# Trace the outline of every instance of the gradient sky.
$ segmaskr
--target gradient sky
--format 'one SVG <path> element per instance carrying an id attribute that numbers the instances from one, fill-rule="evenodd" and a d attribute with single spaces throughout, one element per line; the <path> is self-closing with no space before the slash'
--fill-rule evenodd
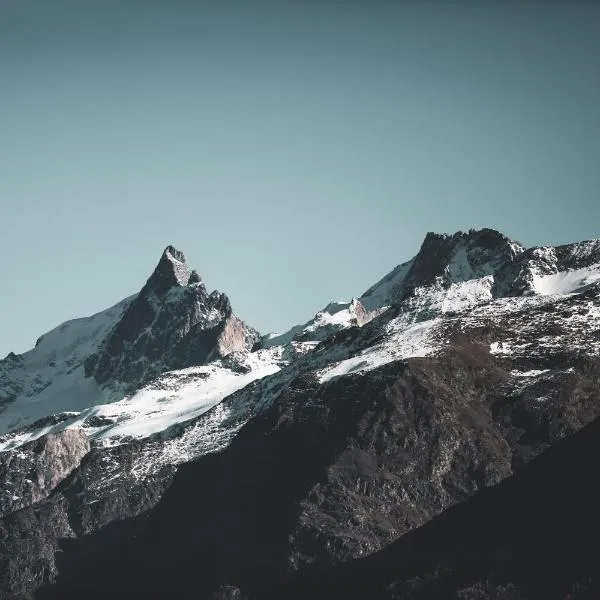
<path id="1" fill-rule="evenodd" d="M 0 0 L 0 248 L 3 267 L 0 301 L 0 356 L 29 349 L 39 335 L 69 318 L 94 313 L 139 290 L 168 243 L 181 249 L 209 286 L 227 292 L 237 314 L 262 331 L 281 330 L 305 320 L 331 300 L 358 295 L 398 263 L 414 256 L 427 231 L 448 232 L 482 226 L 495 227 L 527 245 L 555 244 L 600 236 L 600 9 L 592 4 L 489 3 L 419 3 L 182 2 L 178 0 Z"/>

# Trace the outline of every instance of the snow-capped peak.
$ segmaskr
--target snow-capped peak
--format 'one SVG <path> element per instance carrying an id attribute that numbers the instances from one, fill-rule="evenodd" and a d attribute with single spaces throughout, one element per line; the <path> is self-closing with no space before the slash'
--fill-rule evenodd
<path id="1" fill-rule="evenodd" d="M 524 251 L 524 247 L 519 243 L 492 229 L 485 228 L 480 230 L 471 229 L 467 232 L 460 231 L 451 235 L 428 232 L 417 255 L 410 260 L 400 265 L 364 293 L 360 300 L 368 310 L 376 310 L 402 301 L 406 296 L 417 288 L 437 284 L 441 281 L 451 284 L 460 283 L 493 275 L 506 264 L 511 262 Z"/>

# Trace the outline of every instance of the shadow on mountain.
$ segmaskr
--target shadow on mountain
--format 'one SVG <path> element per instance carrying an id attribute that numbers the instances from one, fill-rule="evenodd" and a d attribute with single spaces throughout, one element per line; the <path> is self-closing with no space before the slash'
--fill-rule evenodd
<path id="1" fill-rule="evenodd" d="M 181 467 L 172 485 L 155 509 L 134 519 L 112 523 L 96 534 L 78 539 L 62 540 L 57 560 L 60 575 L 56 584 L 38 592 L 36 598 L 100 598 L 209 597 L 223 582 L 244 589 L 256 589 L 264 582 L 288 572 L 289 538 L 298 519 L 299 501 L 314 482 L 324 478 L 326 469 L 348 438 L 357 435 L 357 422 L 365 410 L 365 403 L 349 403 L 343 411 L 316 402 L 313 408 L 295 398 L 301 394 L 303 399 L 319 386 L 310 377 L 302 376 L 281 395 L 277 404 L 244 427 L 228 449 Z M 343 380 L 339 386 L 332 386 L 332 395 L 340 406 L 346 399 Z M 313 414 L 310 422 L 294 413 L 296 405 Z M 369 384 L 366 380 L 353 383 L 360 388 Z M 361 397 L 366 390 L 352 389 Z M 345 416 L 330 420 L 331 413 Z"/>
<path id="2" fill-rule="evenodd" d="M 112 523 L 93 535 L 63 542 L 57 561 L 59 573 L 57 583 L 39 592 L 37 598 L 206 598 L 223 600 L 281 598 L 409 599 L 424 598 L 496 599 L 593 597 L 598 553 L 594 545 L 599 533 L 598 491 L 593 459 L 600 454 L 600 420 L 554 445 L 522 470 L 497 486 L 476 492 L 510 474 L 510 448 L 492 425 L 486 394 L 498 389 L 507 373 L 487 363 L 489 354 L 455 346 L 453 354 L 443 359 L 420 359 L 386 365 L 366 376 L 347 376 L 320 386 L 312 375 L 299 376 L 264 413 L 248 422 L 226 450 L 183 466 L 159 504 L 149 512 L 131 520 Z M 303 554 L 319 558 L 320 570 L 310 570 L 300 559 L 301 572 L 290 577 L 292 559 Z M 365 546 L 352 546 L 369 557 L 333 565 L 347 559 L 343 543 L 365 539 Z M 431 482 L 453 447 L 454 453 L 441 488 Z M 419 529 L 413 529 L 450 505 L 475 493 L 472 499 L 448 510 Z M 400 539 L 377 553 L 390 531 Z M 322 545 L 343 544 L 327 558 Z M 368 534 L 377 531 L 379 546 L 372 546 Z M 409 468 L 410 477 L 398 477 Z M 308 506 L 308 519 L 301 519 Z"/>
<path id="3" fill-rule="evenodd" d="M 459 598 L 463 600 L 536 598 L 545 599 L 600 598 L 600 546 L 600 477 L 596 462 L 600 452 L 600 418 L 579 432 L 557 443 L 520 472 L 494 487 L 479 492 L 469 500 L 448 510 L 422 527 L 409 533 L 381 551 L 365 558 L 348 562 L 328 570 L 303 571 L 285 580 L 266 593 L 253 596 L 262 599 L 338 598 L 351 599 L 424 599 Z"/>

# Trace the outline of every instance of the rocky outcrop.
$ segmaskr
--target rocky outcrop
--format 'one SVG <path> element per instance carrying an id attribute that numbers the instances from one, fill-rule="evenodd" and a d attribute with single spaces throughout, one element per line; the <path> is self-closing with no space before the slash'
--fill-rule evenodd
<path id="1" fill-rule="evenodd" d="M 259 338 L 256 336 L 250 335 L 247 326 L 239 319 L 234 315 L 230 315 L 226 320 L 217 339 L 215 354 L 215 358 L 221 358 L 235 352 L 249 351 Z"/>
<path id="2" fill-rule="evenodd" d="M 224 356 L 229 352 L 250 348 L 259 338 L 258 333 L 247 326 L 233 314 L 230 302 L 226 295 L 216 291 L 209 294 L 197 273 L 189 269 L 181 252 L 169 245 L 165 250 L 155 270 L 139 294 L 131 303 L 121 319 L 101 346 L 99 351 L 86 359 L 85 366 L 86 376 L 93 377 L 102 385 L 122 385 L 125 391 L 132 391 L 165 371 L 204 363 L 209 360 Z"/>
<path id="3" fill-rule="evenodd" d="M 413 287 L 421 286 L 433 283 L 438 276 L 457 281 L 494 274 L 501 267 L 513 261 L 523 250 L 522 246 L 497 231 L 488 229 L 454 233 L 453 235 L 428 233 L 406 277 L 407 284 Z"/>
<path id="4" fill-rule="evenodd" d="M 536 276 L 551 275 L 571 270 L 582 269 L 600 263 L 600 240 L 592 240 L 553 247 L 536 247 L 528 249 L 520 254 L 514 261 L 504 264 L 497 274 L 494 290 L 495 297 L 516 296 L 530 295 L 535 293 L 534 281 Z"/>
<path id="5" fill-rule="evenodd" d="M 160 443 L 134 443 L 110 448 L 93 448 L 74 471 L 59 482 L 47 498 L 18 510 L 16 504 L 0 521 L 0 599 L 7 600 L 32 598 L 35 591 L 58 575 L 56 556 L 60 556 L 59 541 L 93 533 L 110 524 L 142 514 L 156 504 L 172 480 L 176 467 L 167 465 L 161 470 L 147 473 L 140 467 L 145 461 L 153 461 L 152 455 L 162 452 Z M 54 446 L 56 442 L 54 435 L 49 441 L 44 438 L 34 442 L 41 448 L 47 445 Z M 66 437 L 73 439 L 73 431 Z"/>
<path id="6" fill-rule="evenodd" d="M 17 450 L 0 453 L 0 515 L 4 515 L 35 503 L 45 498 L 73 471 L 78 468 L 82 460 L 90 452 L 90 444 L 86 435 L 80 429 L 67 429 L 60 432 L 44 436 L 21 447 Z"/>
<path id="7" fill-rule="evenodd" d="M 494 275 L 503 272 L 514 275 L 510 265 L 524 252 L 523 245 L 492 229 L 471 230 L 467 232 L 460 231 L 451 235 L 428 232 L 417 255 L 409 261 L 400 265 L 364 293 L 361 299 L 364 305 L 370 310 L 376 310 L 384 306 L 397 305 L 406 300 L 420 288 L 436 284 L 447 287 L 451 284 Z"/>

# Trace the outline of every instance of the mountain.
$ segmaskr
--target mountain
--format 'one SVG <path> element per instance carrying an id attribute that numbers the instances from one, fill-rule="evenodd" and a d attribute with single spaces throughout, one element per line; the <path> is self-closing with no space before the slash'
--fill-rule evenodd
<path id="1" fill-rule="evenodd" d="M 600 552 L 597 547 L 600 524 L 598 509 L 600 482 L 595 470 L 589 468 L 590 459 L 600 451 L 600 418 L 592 423 L 547 451 L 520 472 L 492 488 L 476 493 L 471 499 L 446 511 L 422 527 L 411 532 L 379 552 L 365 558 L 344 563 L 334 568 L 295 574 L 260 596 L 264 598 L 330 598 L 391 600 L 396 598 L 427 599 L 432 598 L 493 599 L 538 598 L 599 598 Z"/>
<path id="2" fill-rule="evenodd" d="M 81 395 L 67 413 L 64 400 L 25 388 L 31 397 L 45 399 L 45 408 L 0 438 L 0 508 L 0 588 L 6 598 L 29 598 L 37 588 L 42 598 L 138 597 L 265 598 L 295 585 L 344 586 L 347 572 L 341 565 L 368 564 L 453 510 L 514 478 L 520 481 L 547 451 L 600 416 L 600 241 L 527 249 L 494 230 L 484 229 L 447 235 L 427 234 L 419 252 L 354 300 L 330 303 L 312 319 L 280 335 L 262 336 L 239 322 L 219 293 L 207 294 L 198 277 L 190 273 L 181 254 L 169 247 L 139 295 L 110 311 L 112 316 L 81 321 L 88 334 L 58 351 L 60 371 L 48 386 L 59 385 L 66 362 L 76 366 L 80 380 L 108 396 Z M 16 381 L 34 362 L 25 355 L 3 360 L 3 381 Z M 381 590 L 375 567 L 364 597 Z M 29 406 L 22 391 L 7 407 Z M 436 582 L 435 563 L 426 581 Z"/>
<path id="3" fill-rule="evenodd" d="M 140 292 L 91 317 L 69 321 L 39 338 L 34 349 L 22 355 L 9 354 L 0 364 L 0 433 L 11 431 L 52 415 L 66 421 L 72 414 L 88 407 L 122 399 L 166 371 L 204 364 L 234 352 L 249 350 L 259 338 L 258 333 L 234 316 L 228 296 L 217 291 L 209 293 L 197 273 L 187 266 L 183 253 L 170 246 L 164 251 L 156 268 Z"/>

